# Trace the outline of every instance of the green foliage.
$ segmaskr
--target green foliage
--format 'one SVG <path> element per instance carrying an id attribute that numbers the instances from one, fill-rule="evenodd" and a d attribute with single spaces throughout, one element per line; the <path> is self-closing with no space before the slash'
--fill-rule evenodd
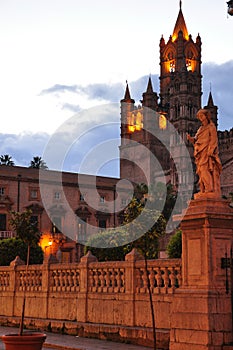
<path id="1" fill-rule="evenodd" d="M 99 233 L 89 239 L 86 247 L 85 248 L 85 253 L 89 250 L 97 257 L 99 261 L 116 260 L 124 260 L 125 255 L 130 252 L 133 248 L 137 248 L 138 251 L 146 257 L 150 259 L 158 258 L 158 237 L 165 233 L 166 222 L 163 216 L 161 215 L 155 210 L 146 205 L 141 201 L 134 197 L 124 213 L 124 221 L 123 225 L 115 229 L 109 229 Z"/>
<path id="2" fill-rule="evenodd" d="M 38 229 L 37 224 L 31 221 L 31 214 L 32 214 L 31 210 L 24 210 L 26 211 L 19 213 L 21 212 L 12 211 L 11 214 L 10 224 L 12 228 L 16 233 L 16 238 L 23 240 L 26 244 L 30 246 L 34 246 L 38 244 L 40 239 L 41 234 Z"/>
<path id="3" fill-rule="evenodd" d="M 125 253 L 124 252 L 124 246 L 120 245 L 120 242 L 125 239 L 122 232 L 120 227 L 118 230 L 110 229 L 100 232 L 94 236 L 93 236 L 88 240 L 87 244 L 84 249 L 84 251 L 85 255 L 89 249 L 95 257 L 96 256 L 99 261 L 107 261 L 124 260 Z M 106 247 L 112 247 L 110 248 L 104 248 Z"/>
<path id="4" fill-rule="evenodd" d="M 150 195 L 152 196 L 152 200 L 154 204 L 154 207 L 158 209 L 158 210 L 162 210 L 162 213 L 167 221 L 169 220 L 177 200 L 177 194 L 174 188 L 171 184 L 167 184 L 167 185 L 162 182 L 159 182 L 154 185 L 151 185 L 149 191 Z"/>
<path id="5" fill-rule="evenodd" d="M 26 262 L 27 256 L 27 244 L 20 239 L 12 238 L 8 238 L 10 239 L 4 239 L 0 241 L 0 266 L 8 266 L 10 263 L 12 261 L 18 256 L 24 261 Z M 32 264 L 41 264 L 43 261 L 43 252 L 41 247 L 39 246 L 33 246 L 30 250 L 30 256 L 29 263 Z"/>
<path id="6" fill-rule="evenodd" d="M 170 238 L 167 248 L 168 257 L 171 258 L 181 258 L 182 252 L 182 232 L 181 230 L 177 230 L 175 234 Z"/>

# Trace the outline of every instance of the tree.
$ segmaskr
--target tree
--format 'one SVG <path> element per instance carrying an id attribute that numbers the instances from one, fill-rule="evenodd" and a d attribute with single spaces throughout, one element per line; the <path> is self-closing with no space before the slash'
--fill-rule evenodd
<path id="1" fill-rule="evenodd" d="M 13 166 L 15 165 L 13 159 L 12 161 L 12 157 L 7 154 L 3 155 L 1 155 L 0 158 L 0 165 Z"/>
<path id="2" fill-rule="evenodd" d="M 106 260 L 113 260 L 113 257 L 117 256 L 121 258 L 135 248 L 144 256 L 146 276 L 147 276 L 147 285 L 150 303 L 151 317 L 152 321 L 154 344 L 154 350 L 156 350 L 156 328 L 154 309 L 152 295 L 152 288 L 148 268 L 148 259 L 153 259 L 157 257 L 158 253 L 158 238 L 165 233 L 166 221 L 163 215 L 158 211 L 154 209 L 154 205 L 153 198 L 145 200 L 145 196 L 147 193 L 147 188 L 141 185 L 137 189 L 137 196 L 133 198 L 124 213 L 124 221 L 123 226 L 100 234 L 88 241 L 88 246 L 85 250 L 91 250 L 96 257 Z M 92 245 L 101 247 L 107 245 L 113 248 L 103 249 L 105 248 L 91 248 Z M 131 243 L 126 243 L 127 241 Z"/>
<path id="3" fill-rule="evenodd" d="M 177 193 L 172 184 L 168 183 L 169 184 L 166 184 L 162 182 L 159 182 L 154 185 L 150 185 L 149 190 L 150 195 L 154 204 L 154 207 L 159 210 L 162 210 L 162 213 L 167 221 L 169 220 L 177 200 Z"/>
<path id="4" fill-rule="evenodd" d="M 16 256 L 20 256 L 20 258 L 24 261 L 26 261 L 27 257 L 27 244 L 24 243 L 21 239 L 13 238 L 7 238 L 9 239 L 4 239 L 0 241 L 0 266 L 8 266 L 14 260 Z M 43 251 L 41 247 L 37 245 L 31 247 L 29 264 L 41 264 L 43 261 Z"/>
<path id="5" fill-rule="evenodd" d="M 164 217 L 156 210 L 155 210 L 149 206 L 147 201 L 147 205 L 145 208 L 145 202 L 136 198 L 133 198 L 124 213 L 124 218 L 123 225 L 117 228 L 105 230 L 97 234 L 89 239 L 85 248 L 85 254 L 89 249 L 96 256 L 99 261 L 120 260 L 124 260 L 125 255 L 129 253 L 135 247 L 141 254 L 146 255 L 147 259 L 154 259 L 158 257 L 158 238 L 165 233 L 166 221 Z M 149 222 L 151 225 L 147 226 Z"/>
<path id="6" fill-rule="evenodd" d="M 48 168 L 45 161 L 40 157 L 36 156 L 37 157 L 33 157 L 33 160 L 31 160 L 29 167 L 30 168 L 42 169 L 43 170 L 48 169 Z"/>
<path id="7" fill-rule="evenodd" d="M 31 217 L 32 211 L 27 208 L 24 212 L 20 212 L 12 211 L 11 214 L 10 224 L 12 228 L 16 233 L 16 238 L 21 239 L 27 246 L 26 270 L 26 275 L 28 271 L 29 262 L 30 258 L 30 248 L 38 244 L 40 239 L 41 234 L 38 228 L 37 223 L 31 221 Z M 24 291 L 22 309 L 20 325 L 19 335 L 23 335 L 24 314 L 25 310 L 26 292 L 26 288 Z"/>
<path id="8" fill-rule="evenodd" d="M 170 258 L 181 258 L 182 252 L 182 232 L 179 228 L 175 233 L 176 234 L 172 235 L 167 246 L 167 251 L 169 259 Z"/>
<path id="9" fill-rule="evenodd" d="M 125 241 L 124 231 L 120 227 L 115 229 L 109 229 L 102 231 L 95 235 L 89 238 L 88 242 L 84 249 L 85 255 L 91 249 L 92 254 L 97 257 L 98 261 L 123 261 L 125 256 L 125 249 L 124 251 L 125 246 L 120 244 Z"/>
<path id="10" fill-rule="evenodd" d="M 132 223 L 132 232 L 138 232 L 138 230 L 144 230 L 145 233 L 134 241 L 131 248 L 135 247 L 144 256 L 146 276 L 147 276 L 147 287 L 149 296 L 151 315 L 153 332 L 154 346 L 154 350 L 157 348 L 156 343 L 156 326 L 152 293 L 152 288 L 148 268 L 148 258 L 157 258 L 158 248 L 158 238 L 165 233 L 166 223 L 164 216 L 160 212 L 155 209 L 155 199 L 153 196 L 145 201 L 145 194 L 140 201 L 133 199 L 130 204 L 126 210 L 125 215 L 125 223 Z M 154 224 L 148 229 L 148 222 L 150 222 L 154 220 Z M 140 220 L 135 220 L 138 216 Z"/>

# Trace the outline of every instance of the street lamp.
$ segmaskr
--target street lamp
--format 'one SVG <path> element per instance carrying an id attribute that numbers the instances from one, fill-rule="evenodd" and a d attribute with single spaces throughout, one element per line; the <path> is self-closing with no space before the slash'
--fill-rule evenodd
<path id="1" fill-rule="evenodd" d="M 50 247 L 50 251 L 49 254 L 51 254 L 51 250 L 52 242 L 51 239 L 48 243 L 48 245 L 44 247 L 45 249 L 45 256 L 47 252 L 46 249 Z"/>
<path id="2" fill-rule="evenodd" d="M 17 212 L 19 212 L 20 208 L 20 186 L 21 178 L 21 174 L 18 174 L 17 177 L 17 185 L 18 183 L 17 190 Z"/>

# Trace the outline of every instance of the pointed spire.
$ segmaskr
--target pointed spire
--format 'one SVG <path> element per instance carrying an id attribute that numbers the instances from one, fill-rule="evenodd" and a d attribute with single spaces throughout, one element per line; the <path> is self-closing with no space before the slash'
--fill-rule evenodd
<path id="1" fill-rule="evenodd" d="M 180 0 L 179 4 L 180 6 L 180 11 L 182 8 L 182 1 Z"/>
<path id="2" fill-rule="evenodd" d="M 178 37 L 179 32 L 182 31 L 184 37 L 187 41 L 189 39 L 189 35 L 188 32 L 184 18 L 182 11 L 182 3 L 180 0 L 180 8 L 176 23 L 173 31 L 172 40 L 175 41 Z"/>
<path id="3" fill-rule="evenodd" d="M 153 93 L 154 92 L 153 89 L 151 77 L 150 75 L 149 78 L 147 88 L 146 93 Z"/>
<path id="4" fill-rule="evenodd" d="M 213 107 L 214 106 L 213 99 L 211 91 L 210 90 L 209 94 L 207 106 L 209 107 Z"/>
<path id="5" fill-rule="evenodd" d="M 128 82 L 126 79 L 126 88 L 124 98 L 124 100 L 131 100 L 131 97 L 128 84 Z"/>
<path id="6" fill-rule="evenodd" d="M 128 82 L 126 79 L 126 87 L 124 97 L 121 101 L 122 102 L 126 102 L 133 103 L 135 102 L 131 97 L 128 84 Z"/>

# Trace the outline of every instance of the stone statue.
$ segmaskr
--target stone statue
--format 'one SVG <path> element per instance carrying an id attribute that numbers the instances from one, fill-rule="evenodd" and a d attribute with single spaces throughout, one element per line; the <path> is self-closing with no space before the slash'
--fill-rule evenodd
<path id="1" fill-rule="evenodd" d="M 221 196 L 220 183 L 220 175 L 222 168 L 218 153 L 218 142 L 217 131 L 215 126 L 211 119 L 210 112 L 208 109 L 200 109 L 197 113 L 197 117 L 201 122 L 202 124 L 193 138 L 187 133 L 187 138 L 194 146 L 194 155 L 196 166 L 196 172 L 199 177 L 199 181 L 200 193 L 195 197 L 203 196 L 207 196 L 207 194 L 213 194 L 209 196 Z"/>

